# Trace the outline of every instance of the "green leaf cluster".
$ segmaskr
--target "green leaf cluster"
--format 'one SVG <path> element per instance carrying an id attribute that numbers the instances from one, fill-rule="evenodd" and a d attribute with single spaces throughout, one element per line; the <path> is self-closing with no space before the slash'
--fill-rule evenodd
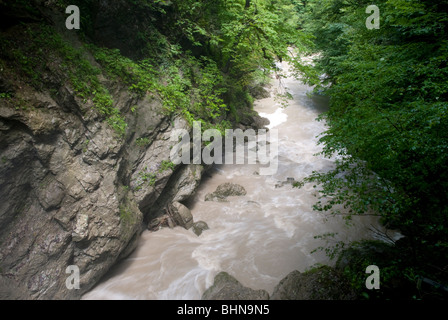
<path id="1" fill-rule="evenodd" d="M 58 89 L 54 88 L 54 83 L 47 83 L 42 80 L 42 75 L 49 72 L 49 65 L 57 63 L 66 78 L 60 80 L 60 84 L 68 81 L 78 97 L 86 103 L 91 101 L 95 108 L 106 118 L 109 125 L 116 131 L 119 136 L 124 136 L 127 126 L 126 122 L 118 109 L 114 107 L 114 102 L 106 87 L 101 83 L 98 77 L 101 72 L 98 68 L 94 67 L 86 57 L 85 52 L 81 49 L 76 48 L 62 37 L 53 27 L 43 24 L 38 24 L 23 29 L 25 34 L 23 38 L 16 39 L 8 35 L 1 35 L 2 58 L 14 69 L 20 70 L 22 76 L 33 86 L 39 90 L 43 90 L 45 86 L 51 86 L 51 92 L 57 92 Z"/>
<path id="2" fill-rule="evenodd" d="M 330 97 L 330 110 L 321 117 L 330 127 L 319 140 L 323 145 L 323 155 L 337 158 L 335 169 L 325 173 L 316 172 L 305 181 L 315 183 L 322 196 L 315 206 L 315 210 L 354 214 L 378 214 L 387 226 L 398 229 L 410 240 L 405 244 L 411 248 L 409 256 L 415 266 L 429 261 L 440 268 L 448 261 L 448 172 L 448 65 L 448 9 L 448 1 L 392 0 L 380 0 L 375 3 L 380 9 L 380 30 L 367 30 L 365 23 L 368 16 L 365 11 L 370 2 L 355 2 L 343 0 L 326 0 L 321 1 L 308 1 L 301 22 L 302 27 L 315 37 L 316 70 L 325 77 L 321 83 L 309 78 L 318 85 L 317 89 Z M 419 272 L 435 272 L 423 267 Z"/>
<path id="3" fill-rule="evenodd" d="M 214 128 L 221 130 L 231 127 L 230 121 L 239 120 L 241 111 L 252 108 L 253 99 L 248 90 L 257 83 L 261 72 L 266 78 L 274 68 L 276 60 L 292 60 L 297 68 L 297 73 L 310 72 L 310 68 L 305 68 L 292 53 L 292 48 L 304 48 L 306 44 L 310 44 L 310 38 L 298 29 L 299 17 L 297 13 L 304 7 L 300 1 L 290 0 L 235 0 L 231 1 L 215 0 L 207 2 L 192 0 L 155 1 L 135 0 L 118 6 L 123 6 L 123 10 L 117 13 L 117 21 L 128 21 L 127 12 L 133 12 L 136 33 L 129 45 L 134 48 L 136 38 L 141 45 L 135 47 L 138 59 L 127 57 L 117 49 L 99 48 L 94 45 L 90 46 L 95 58 L 109 73 L 125 81 L 132 92 L 142 96 L 148 93 L 160 96 L 167 114 L 182 114 L 189 122 L 200 121 L 203 129 Z M 94 10 L 93 3 L 89 10 Z"/>

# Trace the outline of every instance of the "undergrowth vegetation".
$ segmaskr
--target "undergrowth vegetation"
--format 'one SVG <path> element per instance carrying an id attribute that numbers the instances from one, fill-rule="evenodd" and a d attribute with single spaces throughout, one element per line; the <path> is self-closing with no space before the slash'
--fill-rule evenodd
<path id="1" fill-rule="evenodd" d="M 98 77 L 102 71 L 93 66 L 88 59 L 85 50 L 76 48 L 62 37 L 53 27 L 43 24 L 38 24 L 31 27 L 21 27 L 23 34 L 18 38 L 13 32 L 10 36 L 2 34 L 0 41 L 2 51 L 1 58 L 7 68 L 14 72 L 18 70 L 23 79 L 37 90 L 43 90 L 45 86 L 49 86 L 50 91 L 56 94 L 59 88 L 53 86 L 62 86 L 64 82 L 68 82 L 81 100 L 86 104 L 90 102 L 99 113 L 105 117 L 109 125 L 116 131 L 119 136 L 123 137 L 126 132 L 127 125 L 119 110 L 115 108 L 113 99 L 105 85 L 101 83 Z M 51 71 L 57 68 L 59 69 L 58 75 L 63 75 L 65 79 L 58 79 L 58 84 L 53 83 Z M 48 83 L 43 79 L 43 75 L 47 75 Z"/>
<path id="2" fill-rule="evenodd" d="M 448 283 L 448 147 L 448 94 L 448 49 L 447 35 L 448 1 L 392 0 L 380 0 L 375 3 L 380 10 L 380 28 L 371 30 L 366 27 L 368 1 L 354 2 L 339 0 L 320 1 L 308 1 L 301 19 L 302 28 L 315 37 L 316 71 L 325 75 L 323 82 L 310 78 L 320 92 L 330 97 L 330 110 L 320 117 L 328 123 L 328 129 L 320 138 L 324 157 L 338 156 L 335 169 L 325 173 L 317 172 L 303 181 L 313 183 L 321 196 L 315 207 L 316 211 L 339 213 L 343 212 L 349 219 L 352 215 L 377 214 L 388 228 L 399 230 L 405 236 L 394 244 L 398 249 L 382 270 L 384 282 L 390 284 L 401 273 L 412 290 L 400 290 L 402 298 L 423 298 L 417 284 L 423 276 L 438 284 Z"/>

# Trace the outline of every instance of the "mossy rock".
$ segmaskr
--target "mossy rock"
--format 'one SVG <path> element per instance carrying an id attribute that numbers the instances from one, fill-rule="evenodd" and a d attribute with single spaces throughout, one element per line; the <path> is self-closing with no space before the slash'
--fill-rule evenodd
<path id="1" fill-rule="evenodd" d="M 352 289 L 347 279 L 338 271 L 328 266 L 322 266 L 303 273 L 297 271 L 293 271 L 278 284 L 271 297 L 271 300 L 352 300 L 356 299 L 356 294 Z"/>
<path id="2" fill-rule="evenodd" d="M 203 221 L 199 221 L 193 224 L 193 232 L 198 236 L 200 236 L 205 230 L 209 230 L 209 227 L 207 223 Z"/>
<path id="3" fill-rule="evenodd" d="M 213 286 L 212 286 L 202 295 L 202 300 L 269 300 L 269 294 L 264 290 L 255 290 L 245 287 L 236 279 L 227 273 L 225 272 L 221 272 L 215 277 Z"/>

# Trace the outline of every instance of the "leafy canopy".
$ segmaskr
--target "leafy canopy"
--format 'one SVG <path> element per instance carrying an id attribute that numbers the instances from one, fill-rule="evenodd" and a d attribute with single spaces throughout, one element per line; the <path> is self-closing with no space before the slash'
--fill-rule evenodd
<path id="1" fill-rule="evenodd" d="M 321 117 L 327 121 L 329 128 L 319 141 L 324 145 L 323 155 L 337 156 L 336 168 L 328 173 L 315 173 L 305 181 L 316 183 L 322 192 L 322 197 L 315 207 L 319 211 L 343 210 L 353 214 L 377 213 L 388 226 L 399 229 L 409 239 L 413 260 L 423 262 L 429 259 L 439 267 L 445 266 L 448 255 L 448 111 L 448 1 L 398 0 L 380 0 L 375 3 L 381 10 L 380 30 L 367 30 L 365 23 L 368 16 L 364 11 L 371 3 L 366 1 L 326 0 L 321 1 L 308 1 L 300 25 L 315 37 L 315 52 L 319 54 L 316 65 L 317 70 L 326 77 L 323 83 L 316 83 L 331 99 L 330 111 Z"/>

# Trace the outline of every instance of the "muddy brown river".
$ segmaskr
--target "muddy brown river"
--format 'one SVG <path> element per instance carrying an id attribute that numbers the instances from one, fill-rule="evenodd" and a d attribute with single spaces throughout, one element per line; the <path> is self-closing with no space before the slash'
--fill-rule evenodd
<path id="1" fill-rule="evenodd" d="M 335 240 L 349 241 L 373 237 L 374 233 L 370 230 L 372 225 L 379 226 L 373 217 L 359 217 L 353 220 L 354 226 L 349 227 L 340 215 L 335 217 L 312 211 L 312 205 L 317 201 L 311 184 L 299 190 L 287 184 L 279 188 L 280 183 L 292 177 L 298 180 L 317 170 L 329 170 L 333 165 L 333 160 L 314 155 L 322 149 L 317 144 L 317 136 L 325 130 L 325 123 L 316 121 L 316 117 L 327 108 L 327 100 L 306 95 L 313 89 L 288 76 L 280 83 L 274 79 L 271 97 L 256 101 L 255 110 L 271 121 L 269 128 L 278 130 L 278 172 L 269 176 L 258 175 L 259 167 L 255 165 L 221 165 L 214 167 L 211 176 L 206 178 L 192 201 L 188 205 L 196 221 L 205 220 L 211 228 L 198 237 L 192 231 L 179 228 L 144 233 L 135 252 L 111 271 L 101 283 L 83 297 L 83 299 L 110 299 L 191 300 L 200 299 L 204 291 L 212 285 L 215 275 L 221 271 L 226 271 L 246 286 L 256 289 L 263 289 L 271 293 L 280 280 L 294 270 L 304 271 L 317 263 L 331 263 L 323 252 L 310 253 L 325 242 L 313 237 L 326 233 L 337 233 Z M 204 201 L 205 195 L 214 191 L 221 184 L 228 182 L 239 184 L 247 190 L 247 195 L 242 197 L 230 197 L 228 203 Z M 286 87 L 294 99 L 288 100 L 286 108 L 275 95 L 276 91 L 282 92 Z"/>

